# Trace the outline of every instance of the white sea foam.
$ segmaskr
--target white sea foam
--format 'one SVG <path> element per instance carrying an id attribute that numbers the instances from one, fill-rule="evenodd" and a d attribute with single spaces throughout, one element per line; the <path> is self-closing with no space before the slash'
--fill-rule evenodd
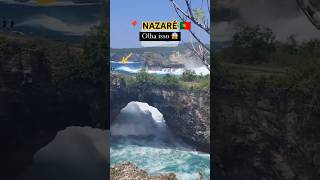
<path id="1" fill-rule="evenodd" d="M 21 180 L 66 180 L 75 179 L 80 180 L 103 179 L 107 179 L 106 169 L 108 168 L 109 156 L 109 131 L 88 127 L 69 127 L 64 130 L 59 131 L 54 140 L 37 152 L 34 157 L 32 166 L 29 168 L 21 178 Z"/>
<path id="2" fill-rule="evenodd" d="M 162 127 L 164 123 L 162 115 L 156 108 L 150 106 L 146 103 L 136 102 L 130 102 L 126 107 L 122 109 L 120 114 L 117 119 L 116 122 L 111 125 L 111 134 L 117 136 L 145 136 L 154 135 L 156 134 L 158 129 Z"/>
<path id="3" fill-rule="evenodd" d="M 176 75 L 182 75 L 183 73 L 186 69 L 183 68 L 179 68 L 171 71 L 165 70 L 148 70 L 145 72 L 152 74 L 163 75 L 167 74 Z M 117 71 L 122 71 L 132 73 L 137 73 L 141 71 L 143 69 L 141 68 L 133 68 L 125 66 L 121 66 L 114 69 Z M 200 67 L 194 68 L 187 68 L 187 69 L 192 70 L 198 75 L 206 75 L 210 74 L 210 71 L 204 66 Z"/>
<path id="4" fill-rule="evenodd" d="M 139 102 L 131 102 L 124 108 L 123 108 L 117 120 L 111 126 L 112 139 L 110 151 L 111 164 L 116 164 L 126 162 L 131 162 L 135 164 L 140 168 L 146 170 L 149 174 L 154 175 L 161 173 L 169 173 L 171 172 L 177 174 L 178 178 L 182 180 L 189 180 L 196 179 L 199 171 L 203 172 L 208 177 L 210 173 L 210 154 L 202 153 L 193 150 L 190 146 L 186 145 L 182 140 L 171 133 L 171 132 L 166 126 L 163 116 L 159 110 L 145 103 Z"/>
<path id="5" fill-rule="evenodd" d="M 143 69 L 139 68 L 132 68 L 124 66 L 121 66 L 117 68 L 114 69 L 118 71 L 123 71 L 131 73 L 137 73 L 141 71 Z"/>

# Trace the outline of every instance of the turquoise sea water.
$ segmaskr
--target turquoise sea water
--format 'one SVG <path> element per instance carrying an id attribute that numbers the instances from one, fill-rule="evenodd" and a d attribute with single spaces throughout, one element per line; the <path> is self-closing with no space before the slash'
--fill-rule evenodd
<path id="1" fill-rule="evenodd" d="M 116 164 L 124 162 L 132 162 L 140 168 L 144 170 L 153 175 L 161 173 L 167 173 L 171 172 L 176 174 L 180 180 L 195 180 L 197 176 L 200 170 L 209 180 L 210 172 L 210 155 L 190 150 L 181 150 L 173 148 L 163 146 L 153 147 L 149 143 L 153 144 L 157 142 L 150 142 L 150 140 L 142 139 L 137 140 L 129 139 L 116 138 L 112 140 L 110 151 L 111 159 L 111 165 Z"/>
<path id="2" fill-rule="evenodd" d="M 178 177 L 179 180 L 195 180 L 200 171 L 209 180 L 210 172 L 210 155 L 193 150 L 193 148 L 181 141 L 178 137 L 174 136 L 166 126 L 161 114 L 158 110 L 145 103 L 133 102 L 135 103 L 129 103 L 127 107 L 123 109 L 120 115 L 121 120 L 117 120 L 118 124 L 111 126 L 111 134 L 117 134 L 111 137 L 110 156 L 111 165 L 127 162 L 133 163 L 141 169 L 146 170 L 149 174 L 154 175 L 161 173 L 175 173 Z M 119 133 L 118 129 L 126 129 Z"/>

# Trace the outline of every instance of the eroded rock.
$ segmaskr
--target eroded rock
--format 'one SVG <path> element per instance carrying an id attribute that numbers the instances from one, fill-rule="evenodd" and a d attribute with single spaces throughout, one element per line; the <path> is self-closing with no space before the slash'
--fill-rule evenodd
<path id="1" fill-rule="evenodd" d="M 111 168 L 110 176 L 111 180 L 178 180 L 175 174 L 172 173 L 168 174 L 162 174 L 155 176 L 151 176 L 145 171 L 138 168 L 138 167 L 131 163 L 125 163 L 123 164 L 119 164 L 112 167 Z"/>

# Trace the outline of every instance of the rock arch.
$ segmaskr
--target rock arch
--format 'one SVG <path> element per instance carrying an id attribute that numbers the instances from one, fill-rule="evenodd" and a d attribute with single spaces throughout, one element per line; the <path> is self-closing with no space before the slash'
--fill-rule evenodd
<path id="1" fill-rule="evenodd" d="M 166 88 L 150 87 L 146 90 L 142 91 L 141 89 L 132 87 L 128 88 L 123 82 L 116 82 L 111 84 L 110 99 L 110 120 L 112 124 L 120 112 L 129 102 L 135 101 L 144 102 L 158 109 L 162 114 L 168 127 L 177 135 L 190 142 L 196 145 L 200 150 L 209 151 L 210 145 L 210 97 L 209 92 L 198 92 L 187 90 L 183 90 L 172 88 Z"/>

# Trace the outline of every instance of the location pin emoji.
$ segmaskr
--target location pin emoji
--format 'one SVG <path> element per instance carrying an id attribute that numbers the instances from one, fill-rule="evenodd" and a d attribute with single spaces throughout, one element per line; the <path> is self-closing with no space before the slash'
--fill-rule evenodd
<path id="1" fill-rule="evenodd" d="M 134 26 L 135 27 L 137 25 L 137 21 L 135 20 L 134 19 L 131 23 L 133 27 Z"/>

